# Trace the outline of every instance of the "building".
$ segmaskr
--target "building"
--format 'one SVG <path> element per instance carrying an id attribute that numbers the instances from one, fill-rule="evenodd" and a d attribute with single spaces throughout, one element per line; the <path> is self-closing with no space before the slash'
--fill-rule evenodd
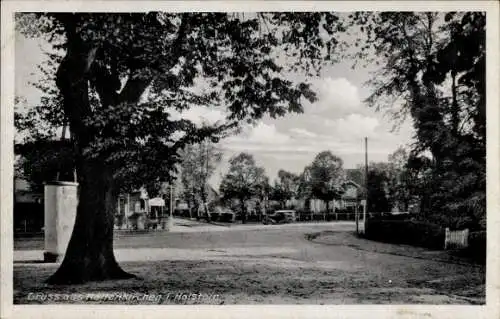
<path id="1" fill-rule="evenodd" d="M 34 191 L 27 180 L 21 177 L 16 177 L 14 180 L 14 216 L 13 224 L 15 233 L 38 232 L 42 232 L 44 225 L 44 204 L 43 202 L 44 196 L 43 192 Z"/>
<path id="2" fill-rule="evenodd" d="M 145 189 L 141 188 L 126 194 L 120 194 L 118 198 L 117 208 L 115 216 L 115 229 L 137 229 L 139 230 L 146 229 L 148 223 L 150 208 L 149 201 L 149 197 Z"/>
<path id="3" fill-rule="evenodd" d="M 336 210 L 346 210 L 352 213 L 354 213 L 360 204 L 360 200 L 359 196 L 361 192 L 361 186 L 357 183 L 351 180 L 349 180 L 344 183 L 344 187 L 345 191 L 342 195 L 340 199 L 330 201 L 328 205 L 332 213 Z M 321 213 L 326 211 L 326 205 L 325 201 L 315 198 L 307 200 L 303 199 L 294 199 L 290 201 L 287 201 L 287 207 L 296 209 L 309 211 L 313 213 Z"/>

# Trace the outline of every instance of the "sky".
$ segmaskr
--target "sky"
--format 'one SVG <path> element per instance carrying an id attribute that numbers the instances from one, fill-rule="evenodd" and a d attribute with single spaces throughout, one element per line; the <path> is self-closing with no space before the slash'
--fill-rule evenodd
<path id="1" fill-rule="evenodd" d="M 252 127 L 247 127 L 239 134 L 221 141 L 219 146 L 224 152 L 223 160 L 210 182 L 216 189 L 223 175 L 227 171 L 229 158 L 241 152 L 248 152 L 253 155 L 258 165 L 264 168 L 271 181 L 276 178 L 278 170 L 282 169 L 296 173 L 302 172 L 305 166 L 312 162 L 316 154 L 327 149 L 344 160 L 344 168 L 353 168 L 364 163 L 364 138 L 368 137 L 368 153 L 369 161 L 386 161 L 388 156 L 400 146 L 408 145 L 412 141 L 413 131 L 410 121 L 402 123 L 397 130 L 393 131 L 394 121 L 383 112 L 378 112 L 362 102 L 371 92 L 372 88 L 363 84 L 370 79 L 370 70 L 362 67 L 351 69 L 352 61 L 342 61 L 336 64 L 325 67 L 319 77 L 312 79 L 313 86 L 319 99 L 314 103 L 303 103 L 304 112 L 300 114 L 290 114 L 278 119 L 264 118 Z M 47 45 L 40 40 L 28 39 L 16 33 L 15 68 L 16 76 L 15 81 L 16 95 L 24 97 L 29 105 L 37 104 L 42 94 L 28 82 L 37 81 L 40 76 L 37 66 L 45 60 L 42 49 Z M 181 115 L 198 123 L 204 120 L 211 122 L 224 118 L 224 114 L 220 110 L 203 107 L 195 107 Z"/>

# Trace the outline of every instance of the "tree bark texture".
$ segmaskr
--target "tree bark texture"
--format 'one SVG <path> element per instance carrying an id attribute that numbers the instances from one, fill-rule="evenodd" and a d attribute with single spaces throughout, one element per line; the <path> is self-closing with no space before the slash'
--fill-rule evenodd
<path id="1" fill-rule="evenodd" d="M 85 164 L 79 171 L 79 200 L 74 228 L 64 259 L 59 269 L 48 279 L 48 283 L 55 284 L 73 284 L 110 279 L 122 279 L 136 277 L 122 270 L 116 261 L 113 250 L 113 228 L 118 192 L 114 186 L 111 174 L 101 163 L 94 162 Z"/>
<path id="2" fill-rule="evenodd" d="M 113 251 L 113 235 L 114 217 L 118 195 L 117 189 L 113 182 L 112 171 L 106 167 L 100 159 L 92 160 L 85 157 L 83 151 L 94 140 L 95 132 L 83 122 L 85 118 L 92 115 L 89 99 L 89 77 L 98 48 L 89 43 L 85 43 L 78 37 L 71 14 L 65 14 L 62 17 L 68 39 L 66 55 L 58 68 L 56 76 L 56 83 L 63 98 L 63 106 L 65 114 L 69 121 L 71 133 L 74 138 L 77 160 L 77 173 L 79 185 L 78 195 L 78 205 L 75 223 L 65 256 L 60 268 L 46 281 L 51 284 L 72 284 L 111 279 L 119 279 L 136 277 L 123 271 L 117 263 Z"/>
<path id="3" fill-rule="evenodd" d="M 66 53 L 56 73 L 56 83 L 63 98 L 63 109 L 70 126 L 71 133 L 74 137 L 77 157 L 77 168 L 79 187 L 79 200 L 74 228 L 64 259 L 59 269 L 47 281 L 53 284 L 80 283 L 88 281 L 135 277 L 121 269 L 117 263 L 113 251 L 113 225 L 119 186 L 114 184 L 112 167 L 105 167 L 103 158 L 93 159 L 87 158 L 83 152 L 95 139 L 98 133 L 84 123 L 84 119 L 92 116 L 92 109 L 89 100 L 89 82 L 93 80 L 103 108 L 124 103 L 137 103 L 153 79 L 149 76 L 142 76 L 136 72 L 138 68 L 129 65 L 131 75 L 119 93 L 120 82 L 115 73 L 96 63 L 102 53 L 98 44 L 83 40 L 78 30 L 79 17 L 72 13 L 62 13 L 57 16 L 57 21 L 63 25 L 66 38 Z M 174 65 L 183 51 L 182 46 L 189 20 L 184 16 L 171 49 L 169 61 Z"/>

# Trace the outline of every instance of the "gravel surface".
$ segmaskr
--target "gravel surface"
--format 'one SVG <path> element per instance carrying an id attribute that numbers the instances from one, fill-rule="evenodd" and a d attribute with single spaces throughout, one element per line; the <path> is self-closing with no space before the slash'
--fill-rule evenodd
<path id="1" fill-rule="evenodd" d="M 484 267 L 445 259 L 436 252 L 431 252 L 417 248 L 378 243 L 357 238 L 352 233 L 351 226 L 326 224 L 320 227 L 309 225 L 290 227 L 255 229 L 225 232 L 157 233 L 123 237 L 115 241 L 115 253 L 123 268 L 139 276 L 139 279 L 90 283 L 74 286 L 48 286 L 42 282 L 55 271 L 58 265 L 16 260 L 14 266 L 14 303 L 84 303 L 149 304 L 154 303 L 173 304 L 404 304 L 484 304 L 485 295 L 484 291 L 485 275 Z M 82 294 L 90 298 L 79 298 L 67 299 Z M 121 296 L 114 299 L 108 296 Z"/>

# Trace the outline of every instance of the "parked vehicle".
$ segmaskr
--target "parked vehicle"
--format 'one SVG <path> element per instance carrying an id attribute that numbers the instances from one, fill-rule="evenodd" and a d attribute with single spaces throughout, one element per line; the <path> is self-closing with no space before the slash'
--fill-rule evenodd
<path id="1" fill-rule="evenodd" d="M 277 224 L 292 223 L 297 221 L 297 214 L 295 210 L 278 210 L 273 213 L 265 216 L 263 220 L 264 225 L 265 224 Z"/>
<path id="2" fill-rule="evenodd" d="M 235 222 L 236 218 L 236 213 L 231 210 L 231 209 L 224 207 L 219 207 L 221 208 L 217 211 L 219 212 L 218 221 L 223 222 L 228 222 L 232 223 Z"/>

